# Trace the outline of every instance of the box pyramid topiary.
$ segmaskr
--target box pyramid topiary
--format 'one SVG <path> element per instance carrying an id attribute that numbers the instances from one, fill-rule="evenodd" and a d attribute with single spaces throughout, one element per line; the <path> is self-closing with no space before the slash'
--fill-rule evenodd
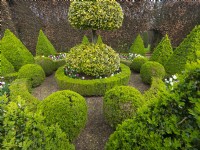
<path id="1" fill-rule="evenodd" d="M 87 36 L 84 35 L 82 40 L 82 44 L 89 44 L 90 43 L 87 37 Z"/>
<path id="2" fill-rule="evenodd" d="M 13 65 L 1 54 L 0 55 L 0 61 L 1 65 L 0 76 L 5 76 L 7 74 L 15 72 Z"/>
<path id="3" fill-rule="evenodd" d="M 23 65 L 28 64 L 34 63 L 34 58 L 32 54 L 29 51 L 17 37 L 8 29 L 6 30 L 5 31 L 4 36 L 1 41 L 0 44 L 1 52 L 14 67 L 17 72 Z"/>
<path id="4" fill-rule="evenodd" d="M 45 35 L 41 29 L 39 32 L 39 34 L 38 39 L 36 47 L 36 55 L 43 55 L 47 57 L 47 56 L 51 55 L 55 55 L 56 53 L 56 51 L 54 47 Z"/>
<path id="5" fill-rule="evenodd" d="M 144 45 L 143 39 L 141 38 L 140 34 L 139 34 L 134 41 L 130 48 L 130 51 L 131 53 L 140 54 L 144 56 L 146 51 Z"/>
<path id="6" fill-rule="evenodd" d="M 154 50 L 152 56 L 151 55 L 150 61 L 155 61 L 160 63 L 161 64 L 165 67 L 165 65 L 173 53 L 173 49 L 172 48 L 171 43 L 167 35 L 165 35 L 161 41 Z"/>
<path id="7" fill-rule="evenodd" d="M 185 66 L 187 63 L 188 62 L 192 62 L 197 60 L 196 51 L 200 51 L 200 25 L 199 25 L 195 27 L 190 33 L 182 42 L 176 49 L 173 54 L 168 61 L 165 66 L 166 70 L 166 72 L 170 75 L 177 74 L 175 73 L 180 73 L 180 72 L 185 70 Z"/>

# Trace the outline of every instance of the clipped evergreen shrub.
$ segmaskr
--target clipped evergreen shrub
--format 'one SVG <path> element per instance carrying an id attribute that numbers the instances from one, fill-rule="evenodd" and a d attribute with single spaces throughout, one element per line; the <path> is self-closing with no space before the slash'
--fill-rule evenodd
<path id="1" fill-rule="evenodd" d="M 10 73 L 4 76 L 4 78 L 5 82 L 6 82 L 10 83 L 16 79 L 17 79 L 18 75 L 18 72 L 13 72 L 15 73 Z"/>
<path id="2" fill-rule="evenodd" d="M 72 48 L 66 57 L 67 66 L 75 70 L 80 73 L 84 73 L 84 74 L 96 77 L 103 76 L 109 76 L 119 69 L 120 63 L 120 59 L 118 54 L 110 47 L 104 44 L 92 44 L 84 45 L 86 44 L 81 44 Z"/>
<path id="3" fill-rule="evenodd" d="M 61 67 L 56 71 L 55 75 L 56 81 L 58 85 L 61 90 L 68 89 L 76 92 L 84 96 L 93 96 L 104 95 L 106 91 L 118 85 L 126 85 L 128 84 L 131 73 L 130 68 L 127 66 L 123 64 L 120 65 L 121 72 L 110 77 L 101 79 L 85 80 L 80 79 L 76 79 L 66 76 L 64 73 L 63 67 Z"/>
<path id="4" fill-rule="evenodd" d="M 44 56 L 48 57 L 47 56 L 56 54 L 57 53 L 54 47 L 43 32 L 44 31 L 40 30 L 39 33 L 38 39 L 36 47 L 36 55 L 40 55 Z"/>
<path id="5" fill-rule="evenodd" d="M 158 62 L 164 66 L 164 68 L 169 58 L 171 57 L 173 53 L 173 49 L 172 48 L 171 43 L 167 35 L 166 35 L 157 46 L 154 50 L 152 56 L 150 57 L 150 61 L 154 61 Z"/>
<path id="6" fill-rule="evenodd" d="M 134 41 L 130 48 L 130 52 L 132 53 L 139 54 L 144 56 L 146 52 L 144 45 L 143 40 L 140 35 L 141 34 L 139 34 Z"/>
<path id="7" fill-rule="evenodd" d="M 22 66 L 18 73 L 18 78 L 27 78 L 31 83 L 32 87 L 36 87 L 38 86 L 44 81 L 45 77 L 45 73 L 41 66 L 36 64 L 29 64 Z"/>
<path id="8" fill-rule="evenodd" d="M 97 44 L 103 44 L 102 38 L 99 34 L 98 36 L 97 40 Z"/>
<path id="9" fill-rule="evenodd" d="M 170 75 L 177 74 L 175 73 L 180 73 L 185 70 L 185 66 L 187 63 L 188 62 L 192 62 L 197 60 L 196 50 L 197 51 L 199 51 L 200 49 L 200 25 L 199 25 L 195 27 L 190 33 L 181 43 L 175 50 L 173 54 L 167 62 L 165 66 L 166 72 Z"/>
<path id="10" fill-rule="evenodd" d="M 135 88 L 127 86 L 117 86 L 110 90 L 105 93 L 103 100 L 103 108 L 104 116 L 106 121 L 111 127 L 116 128 L 118 124 L 120 124 L 126 119 L 132 118 L 132 117 L 136 115 L 138 107 L 141 107 L 143 104 L 143 97 L 141 93 Z"/>
<path id="11" fill-rule="evenodd" d="M 0 139 L 0 149 L 32 149 L 43 150 L 41 149 L 50 150 L 75 150 L 74 145 L 70 144 L 68 139 L 67 139 L 66 135 L 60 128 L 56 123 L 56 125 L 46 126 L 45 124 L 45 120 L 41 113 L 35 113 L 27 109 L 28 105 L 21 97 L 17 97 L 16 102 L 11 101 L 10 103 L 6 97 L 0 97 L 0 108 L 1 112 L 0 113 L 1 117 L 0 122 L 1 126 Z"/>
<path id="12" fill-rule="evenodd" d="M 98 1 L 94 0 L 90 1 L 85 1 L 77 0 L 70 3 L 70 5 L 68 15 L 68 20 L 71 25 L 76 28 L 81 29 L 91 29 L 96 30 L 100 29 L 105 30 L 111 30 L 116 29 L 122 26 L 123 18 L 123 12 L 121 7 L 119 3 L 115 1 L 106 0 L 102 0 Z"/>
<path id="13" fill-rule="evenodd" d="M 84 35 L 82 40 L 82 44 L 89 44 L 90 43 L 87 37 L 87 36 Z"/>
<path id="14" fill-rule="evenodd" d="M 9 29 L 5 30 L 4 36 L 0 42 L 1 52 L 6 58 L 14 67 L 17 72 L 23 65 L 28 64 L 34 63 L 34 58 L 33 56 L 23 44 Z"/>
<path id="15" fill-rule="evenodd" d="M 1 54 L 0 53 L 0 57 L 1 67 L 0 76 L 4 76 L 8 74 L 16 72 L 15 71 L 13 65 Z"/>
<path id="16" fill-rule="evenodd" d="M 148 60 L 146 57 L 136 57 L 136 59 L 135 57 L 131 63 L 130 68 L 130 69 L 134 71 L 134 72 L 138 72 L 139 74 L 142 65 L 146 63 Z"/>
<path id="17" fill-rule="evenodd" d="M 47 124 L 52 125 L 58 123 L 58 124 L 63 131 L 67 134 L 67 138 L 71 141 L 72 141 L 77 137 L 80 132 L 85 126 L 87 119 L 87 105 L 85 100 L 82 96 L 75 92 L 69 90 L 65 90 L 63 91 L 59 91 L 52 94 L 43 100 L 39 107 L 39 110 L 41 110 L 46 119 L 47 123 Z"/>
<path id="18" fill-rule="evenodd" d="M 142 65 L 140 72 L 140 75 L 143 82 L 147 84 L 151 84 L 152 80 L 153 77 L 160 78 L 158 79 L 163 79 L 165 76 L 165 70 L 164 68 L 160 63 L 152 61 L 150 61 L 146 62 L 146 63 Z"/>
<path id="19" fill-rule="evenodd" d="M 110 137 L 106 145 L 106 150 L 129 149 L 152 149 L 156 150 L 165 149 L 195 149 L 200 149 L 200 132 L 199 119 L 200 115 L 197 110 L 199 105 L 199 100 L 200 92 L 199 94 L 200 84 L 200 70 L 198 67 L 197 69 L 187 72 L 183 79 L 181 79 L 179 85 L 172 91 L 163 91 L 159 93 L 159 97 L 147 105 L 141 108 L 138 112 L 137 116 L 122 123 L 117 129 Z"/>
<path id="20" fill-rule="evenodd" d="M 51 75 L 54 71 L 56 66 L 55 65 L 54 61 L 51 59 L 47 57 L 40 56 L 36 56 L 38 57 L 35 57 L 35 63 L 39 65 L 43 68 L 44 71 L 46 76 L 47 76 Z"/>
<path id="21" fill-rule="evenodd" d="M 64 59 L 62 60 L 55 60 L 53 61 L 55 66 L 55 70 L 56 70 L 60 67 L 65 65 L 66 64 L 66 60 Z"/>

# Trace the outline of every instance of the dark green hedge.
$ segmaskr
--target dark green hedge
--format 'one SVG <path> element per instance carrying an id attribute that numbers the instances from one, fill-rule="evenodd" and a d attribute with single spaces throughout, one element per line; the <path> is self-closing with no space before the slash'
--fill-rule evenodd
<path id="1" fill-rule="evenodd" d="M 55 66 L 55 70 L 56 70 L 60 67 L 65 65 L 66 63 L 65 59 L 61 59 L 63 60 L 53 60 Z"/>
<path id="2" fill-rule="evenodd" d="M 80 132 L 85 126 L 87 119 L 87 106 L 86 101 L 82 96 L 75 92 L 68 90 L 62 90 L 64 91 L 59 91 L 52 94 L 46 98 L 42 101 L 38 108 L 38 110 L 42 112 L 46 119 L 46 121 L 48 125 L 52 125 L 58 123 L 61 129 L 66 133 L 67 137 L 70 141 L 72 141 L 77 137 Z"/>
<path id="3" fill-rule="evenodd" d="M 23 44 L 11 31 L 7 29 L 4 34 L 4 36 L 1 41 L 0 44 L 0 46 L 1 52 L 14 67 L 17 72 L 22 66 L 26 64 L 30 64 L 34 63 L 34 58 L 32 54 L 29 51 Z"/>
<path id="4" fill-rule="evenodd" d="M 68 77 L 64 74 L 64 70 L 63 67 L 60 67 L 56 72 L 55 77 L 58 85 L 60 89 L 68 89 L 76 92 L 80 94 L 85 96 L 100 95 L 104 95 L 105 92 L 110 89 L 117 85 L 126 85 L 128 84 L 131 72 L 128 66 L 121 64 L 120 67 L 121 67 L 121 71 L 120 73 L 108 78 L 103 79 L 85 80 L 79 79 L 75 79 Z"/>

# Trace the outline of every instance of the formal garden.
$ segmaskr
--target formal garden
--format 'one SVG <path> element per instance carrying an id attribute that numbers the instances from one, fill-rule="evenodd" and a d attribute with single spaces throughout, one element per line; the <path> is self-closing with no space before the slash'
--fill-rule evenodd
<path id="1" fill-rule="evenodd" d="M 168 35 L 165 35 L 160 42 L 150 53 L 149 49 L 150 45 L 146 48 L 140 34 L 136 37 L 131 46 L 128 53 L 119 53 L 105 43 L 101 35 L 97 35 L 97 30 L 116 30 L 122 26 L 124 16 L 120 4 L 114 0 L 93 0 L 87 1 L 77 0 L 70 3 L 68 14 L 68 20 L 72 27 L 83 30 L 91 30 L 92 36 L 92 41 L 86 36 L 83 37 L 81 42 L 72 48 L 67 52 L 58 52 L 45 34 L 41 29 L 38 34 L 38 38 L 36 48 L 36 55 L 32 55 L 31 53 L 15 34 L 9 29 L 5 30 L 3 38 L 0 41 L 1 58 L 0 99 L 0 149 L 47 150 L 63 150 L 86 149 L 125 150 L 139 149 L 144 150 L 174 150 L 178 149 L 191 150 L 196 150 L 200 149 L 200 25 L 195 26 L 193 29 L 176 48 L 172 48 Z"/>

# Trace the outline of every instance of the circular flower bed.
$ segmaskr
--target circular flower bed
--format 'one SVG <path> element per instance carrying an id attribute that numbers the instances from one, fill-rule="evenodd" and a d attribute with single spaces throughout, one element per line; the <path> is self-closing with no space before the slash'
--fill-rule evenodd
<path id="1" fill-rule="evenodd" d="M 56 72 L 55 77 L 58 85 L 60 89 L 65 90 L 63 89 L 68 89 L 76 92 L 84 96 L 91 96 L 96 95 L 94 96 L 100 95 L 104 95 L 105 92 L 110 89 L 117 85 L 126 85 L 128 84 L 131 72 L 128 66 L 121 64 L 120 66 L 121 72 L 110 77 L 99 79 L 86 80 L 80 79 L 75 79 L 65 75 L 63 68 L 64 67 L 60 67 Z"/>

